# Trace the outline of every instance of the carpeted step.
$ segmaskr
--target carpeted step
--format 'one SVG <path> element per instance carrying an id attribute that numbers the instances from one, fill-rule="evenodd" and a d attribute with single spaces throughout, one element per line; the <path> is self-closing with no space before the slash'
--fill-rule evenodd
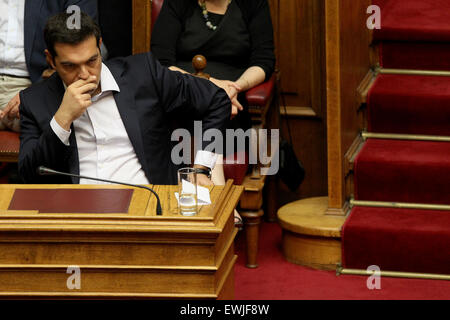
<path id="1" fill-rule="evenodd" d="M 380 64 L 385 68 L 418 69 L 431 70 L 450 70 L 450 1 L 444 0 L 410 0 L 406 1 L 390 0 L 374 0 L 373 3 L 381 6 L 381 29 L 374 31 L 374 43 L 380 44 Z"/>
<path id="2" fill-rule="evenodd" d="M 358 200 L 398 202 L 440 204 L 450 204 L 450 143 L 446 142 L 412 141 L 375 139 L 368 139 L 356 158 L 354 166 L 354 197 Z"/>
<path id="3" fill-rule="evenodd" d="M 381 270 L 388 271 L 418 272 L 423 273 L 450 274 L 450 211 L 440 211 L 384 208 L 362 207 L 354 207 L 343 227 L 342 234 L 342 263 L 345 268 L 360 269 L 366 270 L 370 265 L 378 265 Z"/>
<path id="4" fill-rule="evenodd" d="M 379 44 L 380 64 L 383 68 L 398 69 L 429 70 L 450 71 L 450 43 L 418 42 L 402 42 L 386 41 Z"/>
<path id="5" fill-rule="evenodd" d="M 450 77 L 421 76 L 403 75 L 379 75 L 369 92 L 367 101 L 368 109 L 368 132 L 387 133 L 396 133 L 450 136 Z"/>
<path id="6" fill-rule="evenodd" d="M 389 40 L 394 41 L 418 41 L 441 42 L 446 42 L 450 41 L 450 1 L 446 0 L 374 0 L 373 4 L 379 5 L 381 9 L 381 29 L 374 30 L 374 40 L 383 41 Z"/>

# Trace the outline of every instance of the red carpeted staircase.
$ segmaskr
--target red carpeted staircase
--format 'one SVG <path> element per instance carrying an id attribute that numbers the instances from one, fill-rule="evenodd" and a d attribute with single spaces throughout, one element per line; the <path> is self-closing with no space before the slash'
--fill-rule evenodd
<path id="1" fill-rule="evenodd" d="M 413 69 L 432 70 L 450 70 L 450 1 L 446 0 L 374 0 L 373 3 L 379 5 L 382 11 L 381 15 L 382 25 L 382 29 L 374 31 L 374 41 L 378 43 L 380 54 L 380 63 L 382 67 L 387 68 Z"/>
<path id="2" fill-rule="evenodd" d="M 371 265 L 378 265 L 382 271 L 394 271 L 442 274 L 450 275 L 450 72 L 450 0 L 375 0 L 374 4 L 380 5 L 382 12 L 382 29 L 374 31 L 374 45 L 378 47 L 381 70 L 371 88 L 367 100 L 367 129 L 369 133 L 392 134 L 389 138 L 373 136 L 367 140 L 354 161 L 354 195 L 357 205 L 352 210 L 343 228 L 342 235 L 343 255 L 342 259 L 343 267 L 349 269 L 366 269 Z M 413 209 L 399 209 L 398 205 L 389 203 L 421 204 Z M 410 69 L 408 76 L 389 69 Z M 437 73 L 420 73 L 416 70 L 444 71 Z"/>

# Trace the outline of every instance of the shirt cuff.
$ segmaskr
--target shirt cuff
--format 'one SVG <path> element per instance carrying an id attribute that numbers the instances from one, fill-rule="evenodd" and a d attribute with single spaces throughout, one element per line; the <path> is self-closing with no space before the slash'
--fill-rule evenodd
<path id="1" fill-rule="evenodd" d="M 61 141 L 61 142 L 67 146 L 70 146 L 69 139 L 71 133 L 71 129 L 70 131 L 67 131 L 60 126 L 57 122 L 54 117 L 53 117 L 50 123 L 51 128 Z"/>
<path id="2" fill-rule="evenodd" d="M 199 150 L 196 155 L 194 163 L 196 165 L 200 165 L 213 169 L 216 163 L 218 155 L 209 151 Z"/>

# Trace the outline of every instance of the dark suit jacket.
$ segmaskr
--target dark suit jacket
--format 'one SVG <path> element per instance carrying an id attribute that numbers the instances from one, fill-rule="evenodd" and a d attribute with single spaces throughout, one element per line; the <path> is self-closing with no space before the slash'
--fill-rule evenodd
<path id="1" fill-rule="evenodd" d="M 171 160 L 171 118 L 175 114 L 194 119 L 202 120 L 203 130 L 214 128 L 224 131 L 226 121 L 231 113 L 231 103 L 225 91 L 217 87 L 207 80 L 171 71 L 160 65 L 150 52 L 125 58 L 112 59 L 106 63 L 120 88 L 120 92 L 114 94 L 115 101 L 129 137 L 148 180 L 153 184 L 177 184 L 176 167 Z M 61 80 L 56 73 L 47 80 L 40 82 L 21 92 L 21 104 L 20 108 L 21 122 L 21 141 L 19 159 L 19 173 L 25 183 L 79 183 L 78 179 L 69 180 L 62 177 L 42 177 L 37 175 L 36 170 L 41 165 L 61 171 L 79 174 L 79 164 L 76 140 L 73 125 L 70 140 L 70 146 L 65 146 L 51 129 L 50 122 L 60 105 L 65 91 Z M 205 141 L 204 147 L 210 143 Z"/>
<path id="2" fill-rule="evenodd" d="M 26 0 L 25 3 L 24 30 L 24 45 L 26 62 L 30 77 L 33 83 L 41 79 L 42 72 L 48 67 L 45 58 L 44 50 L 46 49 L 46 46 L 43 33 L 44 28 L 49 17 L 66 10 L 71 5 L 78 5 L 80 9 L 88 14 L 92 17 L 97 20 L 97 0 Z"/>

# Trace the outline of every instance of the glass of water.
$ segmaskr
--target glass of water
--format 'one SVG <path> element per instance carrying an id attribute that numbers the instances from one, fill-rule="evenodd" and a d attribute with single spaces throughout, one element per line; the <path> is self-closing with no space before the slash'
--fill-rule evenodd
<path id="1" fill-rule="evenodd" d="M 197 174 L 194 168 L 182 168 L 178 170 L 178 186 L 179 202 L 179 206 L 180 214 L 184 216 L 193 216 L 197 214 Z"/>

